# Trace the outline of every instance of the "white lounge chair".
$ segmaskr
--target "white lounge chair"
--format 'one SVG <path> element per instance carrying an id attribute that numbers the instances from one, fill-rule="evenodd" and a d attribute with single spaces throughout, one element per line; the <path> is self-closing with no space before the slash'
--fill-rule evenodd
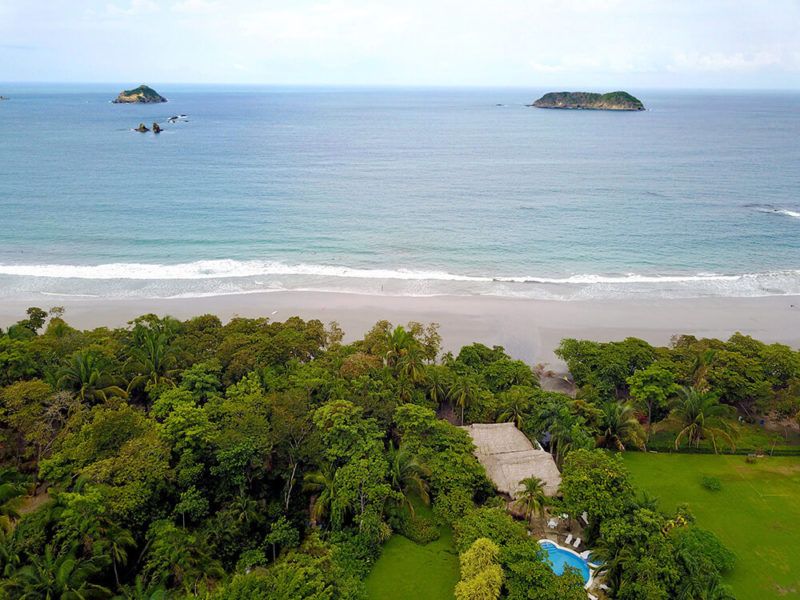
<path id="1" fill-rule="evenodd" d="M 584 560 L 588 560 L 589 557 L 591 553 L 591 550 L 587 550 L 580 553 L 580 557 L 584 559 Z"/>
<path id="2" fill-rule="evenodd" d="M 576 538 L 573 544 L 572 543 L 573 547 L 577 549 L 580 545 L 582 540 L 578 537 L 579 538 Z"/>
<path id="3" fill-rule="evenodd" d="M 556 529 L 558 526 L 558 521 L 555 519 L 550 519 L 547 524 L 550 529 Z"/>
<path id="4" fill-rule="evenodd" d="M 565 544 L 570 545 L 573 539 L 573 537 L 571 533 L 570 532 L 567 537 L 565 541 Z"/>
<path id="5" fill-rule="evenodd" d="M 603 583 L 599 584 L 599 588 L 603 590 L 604 591 L 610 591 L 610 588 L 605 584 L 601 584 Z"/>
<path id="6" fill-rule="evenodd" d="M 594 594 L 588 593 L 588 598 L 591 600 L 598 600 L 598 597 L 593 595 Z"/>

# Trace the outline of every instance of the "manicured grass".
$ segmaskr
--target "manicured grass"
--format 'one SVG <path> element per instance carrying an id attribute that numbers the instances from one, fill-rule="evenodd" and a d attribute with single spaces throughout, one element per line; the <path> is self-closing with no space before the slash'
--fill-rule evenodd
<path id="1" fill-rule="evenodd" d="M 688 504 L 699 525 L 714 532 L 737 556 L 737 565 L 726 579 L 739 600 L 762 600 L 766 598 L 800 598 L 800 458 L 792 457 L 760 458 L 756 464 L 747 464 L 744 456 L 716 455 L 659 454 L 628 452 L 623 456 L 637 487 L 658 498 L 662 509 L 671 512 L 680 503 Z M 709 491 L 700 484 L 704 476 L 717 478 L 721 483 L 721 491 Z"/>
<path id="2" fill-rule="evenodd" d="M 460 577 L 458 555 L 453 543 L 452 532 L 449 528 L 442 528 L 440 539 L 425 545 L 419 545 L 400 535 L 394 535 L 385 545 L 381 556 L 375 565 L 366 582 L 368 597 L 373 600 L 406 600 L 410 598 L 430 600 L 453 600 L 453 590 Z"/>

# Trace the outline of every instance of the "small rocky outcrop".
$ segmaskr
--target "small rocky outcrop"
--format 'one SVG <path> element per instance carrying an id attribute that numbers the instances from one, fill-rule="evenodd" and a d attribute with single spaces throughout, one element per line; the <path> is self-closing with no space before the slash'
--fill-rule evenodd
<path id="1" fill-rule="evenodd" d="M 152 127 L 152 129 L 153 133 L 157 134 L 161 132 L 163 130 L 162 129 L 157 122 L 153 122 Z"/>
<path id="2" fill-rule="evenodd" d="M 581 92 L 553 92 L 545 94 L 531 105 L 538 108 L 563 109 L 605 110 L 638 111 L 645 110 L 643 103 L 637 98 L 623 90 L 604 94 Z"/>
<path id="3" fill-rule="evenodd" d="M 141 85 L 133 90 L 123 90 L 113 102 L 114 103 L 161 103 L 166 102 L 168 100 L 146 85 Z"/>
<path id="4" fill-rule="evenodd" d="M 149 132 L 150 130 L 144 123 L 140 123 L 138 127 L 134 130 L 142 133 Z"/>

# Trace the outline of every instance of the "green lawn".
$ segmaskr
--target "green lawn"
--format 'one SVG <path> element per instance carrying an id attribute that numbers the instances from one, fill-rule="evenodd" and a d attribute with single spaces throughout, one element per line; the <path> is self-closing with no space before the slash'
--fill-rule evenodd
<path id="1" fill-rule="evenodd" d="M 375 565 L 366 582 L 368 597 L 374 600 L 405 600 L 412 598 L 431 600 L 453 600 L 453 590 L 459 579 L 459 560 L 452 538 L 452 530 L 443 528 L 439 539 L 426 545 L 419 545 L 400 535 L 394 535 L 385 545 L 381 556 Z"/>
<path id="2" fill-rule="evenodd" d="M 700 526 L 714 532 L 737 556 L 737 565 L 727 580 L 739 600 L 762 600 L 768 598 L 800 598 L 800 457 L 776 457 L 759 459 L 757 464 L 746 464 L 744 456 L 635 453 L 627 452 L 623 456 L 637 486 L 659 499 L 661 508 L 670 512 L 680 503 L 688 503 Z M 708 491 L 699 484 L 703 476 L 717 477 L 723 488 L 717 492 Z"/>

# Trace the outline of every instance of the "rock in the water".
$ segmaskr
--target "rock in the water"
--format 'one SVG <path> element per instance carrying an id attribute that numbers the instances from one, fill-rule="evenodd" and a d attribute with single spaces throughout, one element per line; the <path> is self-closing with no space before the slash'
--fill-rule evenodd
<path id="1" fill-rule="evenodd" d="M 157 134 L 161 132 L 163 130 L 162 129 L 157 122 L 153 122 L 152 127 L 152 129 L 153 133 Z"/>
<path id="2" fill-rule="evenodd" d="M 545 94 L 531 105 L 538 108 L 567 109 L 606 110 L 637 111 L 645 110 L 643 103 L 638 99 L 623 90 L 604 94 L 581 92 L 553 92 Z"/>
<path id="3" fill-rule="evenodd" d="M 141 85 L 135 89 L 122 91 L 112 103 L 159 103 L 166 102 L 168 100 L 151 88 L 145 85 Z"/>
<path id="4" fill-rule="evenodd" d="M 135 130 L 135 131 L 144 133 L 150 131 L 150 129 L 146 127 L 144 123 L 140 123 L 138 127 Z"/>

